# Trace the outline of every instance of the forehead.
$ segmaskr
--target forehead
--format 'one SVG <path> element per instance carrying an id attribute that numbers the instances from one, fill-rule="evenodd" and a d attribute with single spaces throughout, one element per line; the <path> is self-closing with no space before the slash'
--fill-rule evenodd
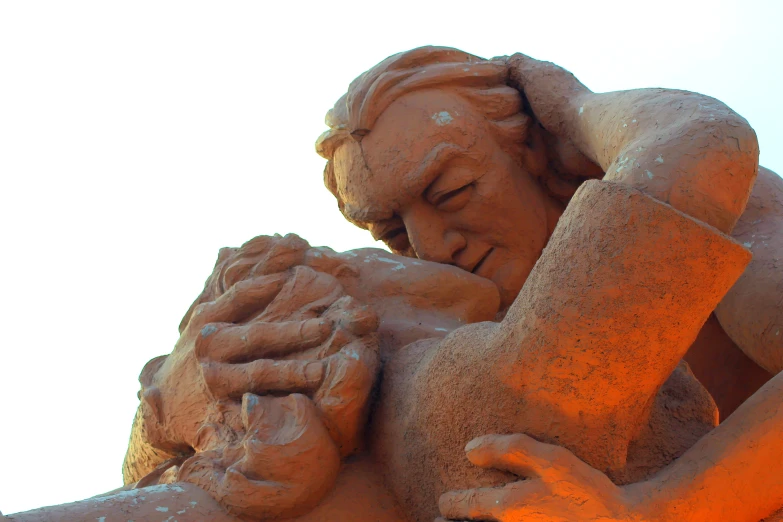
<path id="1" fill-rule="evenodd" d="M 432 151 L 443 144 L 451 144 L 464 149 L 472 149 L 478 138 L 486 132 L 486 118 L 456 94 L 448 90 L 432 89 L 410 93 L 393 102 L 380 116 L 369 134 L 359 143 L 349 139 L 335 151 L 334 168 L 338 191 L 348 213 L 363 221 L 376 221 L 389 218 L 412 198 L 419 197 L 429 183 L 421 175 L 423 162 L 436 156 Z"/>

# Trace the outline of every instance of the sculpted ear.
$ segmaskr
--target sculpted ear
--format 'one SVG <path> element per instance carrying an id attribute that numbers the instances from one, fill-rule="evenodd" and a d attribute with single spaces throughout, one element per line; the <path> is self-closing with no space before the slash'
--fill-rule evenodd
<path id="1" fill-rule="evenodd" d="M 509 57 L 497 57 L 492 60 L 505 63 L 507 71 L 506 83 L 521 95 L 520 116 L 529 119 L 524 131 L 524 138 L 522 163 L 527 171 L 537 177 L 552 195 L 563 202 L 567 202 L 581 183 L 588 179 L 601 179 L 605 173 L 586 156 L 565 136 L 561 114 L 573 96 L 591 92 L 569 72 L 550 63 L 536 60 L 520 54 Z"/>
<path id="2" fill-rule="evenodd" d="M 570 141 L 558 137 L 550 133 L 532 116 L 528 115 L 530 122 L 526 131 L 526 138 L 521 146 L 521 156 L 520 161 L 525 171 L 539 180 L 550 195 L 564 203 L 568 202 L 583 181 L 590 179 L 599 179 L 603 177 L 603 171 L 578 151 Z"/>
<path id="3" fill-rule="evenodd" d="M 567 138 L 558 136 L 548 131 L 535 117 L 529 110 L 525 100 L 523 108 L 530 121 L 526 130 L 526 138 L 522 146 L 522 155 L 521 162 L 526 171 L 537 178 L 552 196 L 561 201 L 567 203 L 581 184 L 588 179 L 602 179 L 605 174 L 601 168 L 586 156 Z M 522 91 L 523 100 L 525 95 Z"/>
<path id="4" fill-rule="evenodd" d="M 578 149 L 566 135 L 563 115 L 574 98 L 591 92 L 568 71 L 548 62 L 539 61 L 521 54 L 516 54 L 505 59 L 508 70 L 508 83 L 522 94 L 523 112 L 534 119 L 526 142 L 531 158 L 525 166 L 542 180 L 545 187 L 557 198 L 567 202 L 581 183 L 589 179 L 601 179 L 604 175 L 603 170 Z M 542 169 L 542 152 L 545 159 Z"/>

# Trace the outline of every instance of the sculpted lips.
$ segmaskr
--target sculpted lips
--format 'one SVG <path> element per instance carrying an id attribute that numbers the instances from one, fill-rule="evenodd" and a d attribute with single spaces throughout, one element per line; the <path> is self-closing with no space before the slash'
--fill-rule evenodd
<path id="1" fill-rule="evenodd" d="M 482 275 L 478 273 L 481 268 L 485 263 L 485 262 L 494 250 L 494 247 L 488 250 L 478 261 L 473 267 L 470 271 L 475 274 L 484 277 L 488 277 Z"/>

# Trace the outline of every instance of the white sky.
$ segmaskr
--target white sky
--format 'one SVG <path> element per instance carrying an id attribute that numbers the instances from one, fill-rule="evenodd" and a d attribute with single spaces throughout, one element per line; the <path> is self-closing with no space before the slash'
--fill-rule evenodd
<path id="1" fill-rule="evenodd" d="M 344 221 L 320 179 L 324 161 L 315 154 L 313 142 L 324 129 L 323 116 L 354 77 L 388 55 L 425 44 L 450 45 L 484 57 L 522 52 L 566 66 L 595 91 L 661 86 L 699 91 L 721 99 L 747 118 L 760 136 L 762 165 L 783 173 L 783 46 L 780 31 L 783 3 L 777 0 L 612 2 L 510 2 L 344 1 L 336 2 L 18 1 L 0 1 L 0 273 L 6 273 L 6 297 L 0 304 L 3 333 L 0 343 L 0 510 L 6 513 L 79 499 L 121 486 L 121 464 L 137 401 L 138 373 L 148 358 L 171 351 L 181 316 L 199 292 L 221 246 L 235 246 L 258 234 L 297 232 L 312 243 L 345 249 L 373 244 L 368 235 Z"/>

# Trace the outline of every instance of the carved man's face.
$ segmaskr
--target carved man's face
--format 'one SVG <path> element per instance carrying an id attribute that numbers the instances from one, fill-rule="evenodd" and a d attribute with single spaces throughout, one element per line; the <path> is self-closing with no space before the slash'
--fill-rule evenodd
<path id="1" fill-rule="evenodd" d="M 512 303 L 543 249 L 562 209 L 521 165 L 512 152 L 504 150 L 495 139 L 485 116 L 456 94 L 441 90 L 424 90 L 405 95 L 388 107 L 360 144 L 350 140 L 336 150 L 334 164 L 338 191 L 345 204 L 344 213 L 352 219 L 366 224 L 375 239 L 384 241 L 394 252 L 435 262 L 455 265 L 467 271 L 493 281 L 499 289 L 503 308 Z"/>

